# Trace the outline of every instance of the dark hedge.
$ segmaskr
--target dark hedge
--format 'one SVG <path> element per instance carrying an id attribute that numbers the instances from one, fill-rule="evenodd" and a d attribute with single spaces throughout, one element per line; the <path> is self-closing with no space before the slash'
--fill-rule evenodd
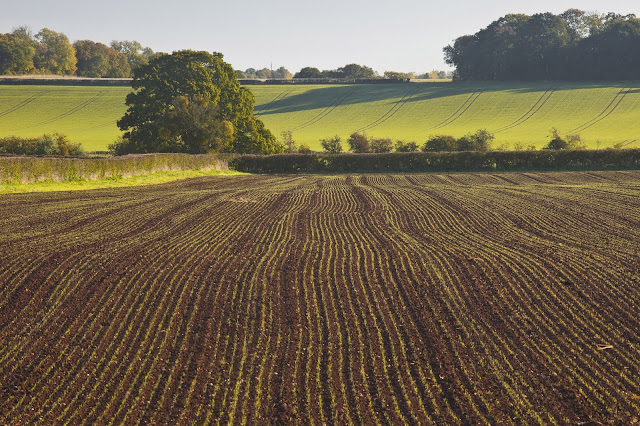
<path id="1" fill-rule="evenodd" d="M 363 172 L 451 172 L 474 171 L 514 171 L 537 170 L 592 170 L 615 169 L 640 169 L 640 149 L 606 150 L 516 151 L 466 152 L 424 152 L 369 154 L 289 154 L 267 155 L 244 155 L 236 157 L 230 161 L 230 166 L 238 171 L 253 173 L 336 173 Z"/>

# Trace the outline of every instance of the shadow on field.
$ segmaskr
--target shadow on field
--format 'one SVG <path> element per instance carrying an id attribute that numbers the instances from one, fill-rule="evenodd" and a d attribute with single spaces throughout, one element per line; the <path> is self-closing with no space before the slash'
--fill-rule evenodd
<path id="1" fill-rule="evenodd" d="M 491 92 L 506 91 L 521 94 L 538 92 L 542 93 L 548 90 L 562 91 L 566 90 L 629 87 L 629 83 L 540 82 L 454 82 L 441 82 L 435 83 L 364 84 L 318 87 L 293 95 L 287 95 L 288 88 L 283 86 L 281 96 L 276 99 L 256 106 L 253 113 L 264 115 L 298 112 L 309 110 L 328 109 L 343 105 L 353 105 L 388 101 L 389 106 L 398 102 L 409 103 L 423 101 L 458 95 L 469 95 L 480 92 L 487 93 Z M 640 93 L 640 88 L 634 88 L 629 93 Z"/>

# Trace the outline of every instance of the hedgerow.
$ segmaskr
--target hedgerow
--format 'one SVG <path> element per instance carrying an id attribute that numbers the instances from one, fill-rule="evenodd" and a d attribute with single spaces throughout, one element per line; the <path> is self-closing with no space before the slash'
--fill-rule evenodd
<path id="1" fill-rule="evenodd" d="M 36 181 L 67 181 L 115 178 L 147 174 L 160 171 L 179 170 L 209 170 L 213 169 L 222 170 L 228 169 L 228 161 L 226 157 L 220 155 L 156 154 L 133 155 L 109 158 L 67 158 L 45 157 L 0 157 L 0 183 L 28 183 Z"/>
<path id="2" fill-rule="evenodd" d="M 42 136 L 34 138 L 27 138 L 15 136 L 0 138 L 0 154 L 27 155 L 47 155 L 70 156 L 76 156 L 83 155 L 84 151 L 81 144 L 71 142 L 66 135 L 58 133 L 46 134 Z"/>
<path id="3" fill-rule="evenodd" d="M 615 169 L 640 169 L 640 149 L 619 150 L 505 151 L 473 152 L 418 152 L 371 154 L 318 154 L 306 155 L 296 154 L 261 156 L 257 155 L 244 155 L 233 158 L 230 163 L 231 167 L 239 171 L 253 173 L 335 173 L 358 172 L 434 172 L 457 171 L 562 170 Z"/>

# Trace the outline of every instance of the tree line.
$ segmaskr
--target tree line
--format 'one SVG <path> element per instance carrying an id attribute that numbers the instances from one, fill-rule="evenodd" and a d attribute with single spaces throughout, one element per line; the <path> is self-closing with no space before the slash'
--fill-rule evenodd
<path id="1" fill-rule="evenodd" d="M 386 137 L 379 138 L 371 137 L 363 132 L 353 132 L 346 141 L 350 153 L 369 153 L 414 152 L 487 152 L 493 150 L 492 143 L 495 139 L 495 135 L 484 128 L 476 131 L 457 138 L 453 136 L 441 134 L 431 135 L 421 146 L 414 141 L 400 140 L 395 141 Z M 550 129 L 549 136 L 550 141 L 541 149 L 546 150 L 583 150 L 587 147 L 580 134 L 570 134 L 562 135 L 558 129 L 554 127 Z M 315 153 L 305 144 L 298 146 L 291 130 L 281 132 L 281 139 L 277 141 L 283 148 L 282 153 L 301 154 L 311 154 Z M 341 137 L 338 135 L 319 140 L 325 154 L 339 154 L 344 151 Z M 516 151 L 529 150 L 536 150 L 535 145 L 526 146 L 521 143 L 516 143 L 512 149 Z M 500 145 L 494 149 L 500 151 L 509 151 L 508 145 Z M 620 149 L 624 148 L 624 143 L 614 144 L 613 149 Z"/>
<path id="2" fill-rule="evenodd" d="M 142 45 L 136 41 L 112 41 L 109 46 L 89 40 L 81 40 L 71 43 L 65 34 L 45 28 L 34 34 L 28 27 L 18 27 L 10 33 L 0 34 L 0 75 L 17 75 L 44 74 L 101 78 L 119 78 L 132 77 L 135 69 L 146 64 L 158 54 L 148 47 Z M 421 74 L 409 72 L 386 71 L 381 75 L 368 66 L 352 63 L 336 69 L 322 71 L 314 67 L 305 67 L 294 74 L 283 66 L 274 70 L 265 67 L 261 69 L 251 68 L 244 70 L 234 70 L 238 79 L 285 79 L 300 78 L 323 79 L 442 79 L 451 78 L 451 72 L 435 70 Z"/>
<path id="3" fill-rule="evenodd" d="M 640 78 L 640 20 L 634 14 L 624 15 L 613 13 L 604 14 L 590 13 L 577 9 L 570 9 L 558 15 L 546 12 L 532 15 L 520 14 L 507 14 L 474 34 L 461 36 L 443 49 L 446 63 L 455 67 L 454 80 L 567 80 L 573 81 L 588 80 L 631 80 Z"/>
<path id="4" fill-rule="evenodd" d="M 320 79 L 324 78 L 337 79 L 375 79 L 379 78 L 396 79 L 445 79 L 453 77 L 451 72 L 435 70 L 421 74 L 410 72 L 386 71 L 381 75 L 370 67 L 353 63 L 333 70 L 320 70 L 314 67 L 304 67 L 292 77 L 295 78 Z"/>
<path id="5" fill-rule="evenodd" d="M 491 149 L 491 143 L 496 137 L 487 130 L 481 129 L 458 138 L 446 135 L 438 135 L 432 136 L 421 146 L 414 141 L 400 140 L 394 141 L 387 137 L 374 138 L 369 136 L 364 132 L 353 132 L 346 141 L 349 151 L 353 153 L 389 153 L 393 151 L 398 152 L 416 152 L 420 150 L 425 152 L 460 151 L 487 151 Z M 281 153 L 313 154 L 311 150 L 305 143 L 298 146 L 291 130 L 281 132 L 281 138 L 278 142 L 282 148 Z M 343 152 L 342 138 L 338 135 L 319 140 L 324 152 L 328 154 L 338 154 Z"/>
<path id="6" fill-rule="evenodd" d="M 236 74 L 239 79 L 291 79 L 293 76 L 293 74 L 283 66 L 273 70 L 265 67 L 261 69 L 249 68 L 244 71 L 236 70 Z"/>
<path id="7" fill-rule="evenodd" d="M 138 41 L 111 41 L 110 46 L 89 40 L 81 40 L 71 43 L 65 34 L 44 28 L 35 34 L 27 27 L 19 27 L 10 33 L 0 34 L 0 75 L 13 75 L 46 74 L 69 76 L 117 78 L 131 77 L 135 69 L 148 63 L 156 54 L 151 48 L 142 46 Z"/>
<path id="8" fill-rule="evenodd" d="M 381 78 L 392 79 L 447 79 L 452 77 L 451 72 L 439 70 L 435 70 L 421 74 L 413 72 L 408 72 L 386 71 L 381 75 L 370 67 L 353 63 L 333 70 L 320 70 L 314 67 L 304 67 L 298 72 L 293 74 L 283 66 L 273 70 L 266 68 L 259 69 L 251 68 L 244 70 L 236 70 L 237 77 L 241 79 L 348 79 L 377 79 Z"/>

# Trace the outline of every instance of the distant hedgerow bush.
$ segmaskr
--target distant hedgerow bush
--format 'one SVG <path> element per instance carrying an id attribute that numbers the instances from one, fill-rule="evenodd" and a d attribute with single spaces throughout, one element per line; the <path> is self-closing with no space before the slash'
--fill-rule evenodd
<path id="1" fill-rule="evenodd" d="M 559 130 L 553 127 L 550 132 L 551 141 L 542 149 L 556 150 L 577 149 L 585 149 L 586 147 L 579 134 L 568 134 L 564 137 L 560 134 Z"/>
<path id="2" fill-rule="evenodd" d="M 342 149 L 341 138 L 338 135 L 321 140 L 321 144 L 325 152 L 329 154 L 337 154 L 342 152 L 343 148 Z"/>
<path id="3" fill-rule="evenodd" d="M 353 132 L 349 137 L 347 141 L 349 145 L 349 151 L 356 153 L 366 153 L 370 152 L 370 144 L 369 139 L 365 133 Z"/>
<path id="4" fill-rule="evenodd" d="M 491 150 L 491 142 L 496 138 L 493 134 L 483 128 L 474 133 L 470 133 L 457 139 L 455 137 L 447 135 L 438 135 L 430 137 L 422 147 L 422 152 L 444 152 L 467 151 L 485 152 Z"/>
<path id="5" fill-rule="evenodd" d="M 55 133 L 50 135 L 48 134 L 35 138 L 28 138 L 13 136 L 6 137 L 0 139 L 0 154 L 22 155 L 59 156 L 80 156 L 85 154 L 81 144 L 71 142 L 65 134 Z"/>
<path id="6" fill-rule="evenodd" d="M 445 135 L 437 135 L 429 138 L 425 143 L 422 148 L 422 152 L 450 152 L 457 151 L 457 140 L 453 136 Z"/>

